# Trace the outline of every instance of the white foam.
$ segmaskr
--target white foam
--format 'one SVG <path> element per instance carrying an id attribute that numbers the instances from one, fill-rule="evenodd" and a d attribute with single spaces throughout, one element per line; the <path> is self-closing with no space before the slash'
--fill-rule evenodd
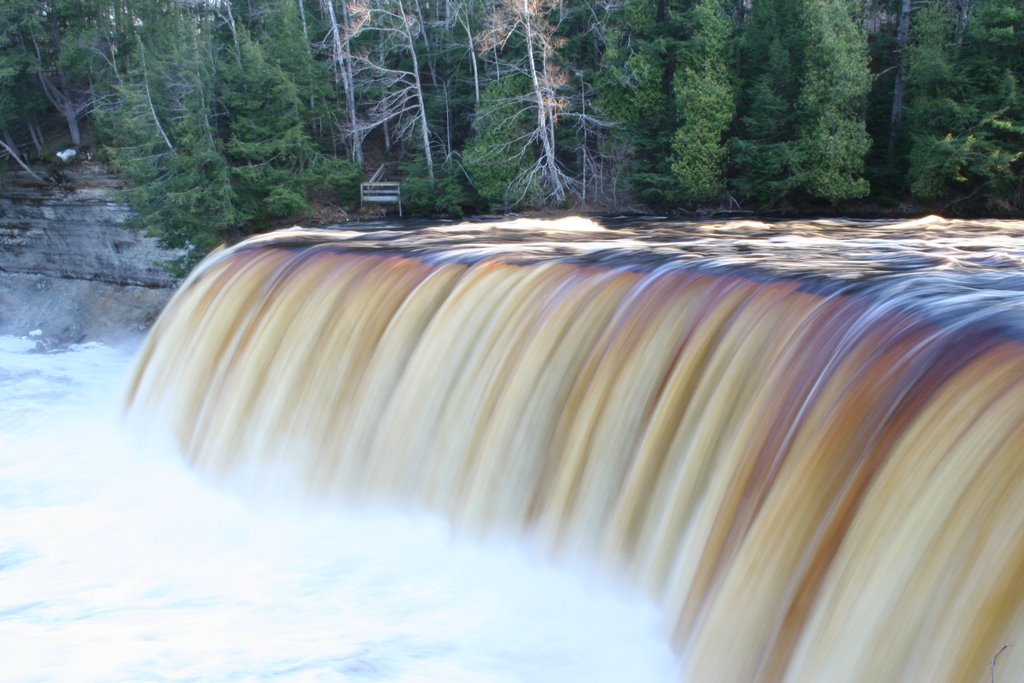
<path id="1" fill-rule="evenodd" d="M 430 229 L 437 232 L 452 233 L 499 230 L 534 232 L 581 233 L 606 232 L 606 228 L 595 221 L 584 217 L 575 216 L 545 219 L 537 218 L 526 218 L 500 219 L 493 222 L 465 222 L 448 225 L 436 226 Z"/>
<path id="2" fill-rule="evenodd" d="M 545 567 L 511 544 L 471 544 L 453 540 L 437 518 L 316 508 L 282 498 L 267 503 L 242 499 L 196 477 L 161 439 L 118 426 L 118 395 L 131 357 L 118 349 L 87 345 L 65 354 L 31 354 L 25 342 L 2 337 L 0 341 L 0 565 L 0 645 L 3 680 L 208 680 L 509 682 L 514 681 L 675 681 L 677 667 L 660 634 L 655 609 L 592 577 Z"/>

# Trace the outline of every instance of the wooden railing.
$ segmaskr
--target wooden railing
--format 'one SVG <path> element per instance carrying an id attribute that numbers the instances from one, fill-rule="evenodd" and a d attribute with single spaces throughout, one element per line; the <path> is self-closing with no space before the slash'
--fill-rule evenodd
<path id="1" fill-rule="evenodd" d="M 360 197 L 361 205 L 368 203 L 397 203 L 399 208 L 399 215 L 402 216 L 401 189 L 400 183 L 394 182 L 380 182 L 380 178 L 384 175 L 385 166 L 383 163 L 368 181 L 361 184 L 360 189 Z"/>

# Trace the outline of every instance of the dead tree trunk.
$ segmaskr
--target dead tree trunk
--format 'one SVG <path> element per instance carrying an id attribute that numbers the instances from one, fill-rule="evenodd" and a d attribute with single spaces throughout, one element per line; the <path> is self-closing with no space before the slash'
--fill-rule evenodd
<path id="1" fill-rule="evenodd" d="M 44 145 L 43 135 L 38 121 L 33 117 L 27 124 L 29 133 L 31 139 L 37 155 L 42 152 Z"/>
<path id="2" fill-rule="evenodd" d="M 956 20 L 955 43 L 958 47 L 962 44 L 963 39 L 967 31 L 971 6 L 971 0 L 953 0 L 952 5 Z"/>
<path id="3" fill-rule="evenodd" d="M 435 177 L 433 159 L 430 147 L 429 130 L 419 66 L 419 62 L 415 45 L 415 41 L 405 11 L 403 0 L 399 0 L 398 7 L 403 24 L 403 28 L 410 58 L 412 62 L 412 74 L 414 81 L 416 100 L 420 122 L 421 134 L 428 174 L 432 181 Z"/>
<path id="4" fill-rule="evenodd" d="M 334 6 L 334 0 L 324 0 L 324 4 L 328 17 L 334 58 L 338 71 L 346 101 L 349 130 L 348 134 L 350 151 L 353 160 L 361 166 L 364 162 L 362 143 L 363 134 L 358 123 L 355 98 L 351 51 L 349 41 L 351 33 L 351 25 L 347 5 L 342 1 L 341 8 L 343 24 L 339 26 Z M 344 27 L 344 40 L 341 34 Z"/>
<path id="5" fill-rule="evenodd" d="M 911 12 L 912 6 L 911 0 L 902 0 L 901 9 L 896 38 L 896 70 L 890 120 L 890 132 L 888 146 L 888 153 L 890 160 L 892 159 L 902 119 L 906 68 L 906 49 L 908 44 Z"/>
<path id="6" fill-rule="evenodd" d="M 163 127 L 157 114 L 152 98 L 145 55 L 145 50 L 140 37 L 139 42 L 140 55 L 143 72 L 143 83 L 147 106 L 155 127 L 169 151 L 174 155 L 175 149 Z"/>
<path id="7" fill-rule="evenodd" d="M 62 82 L 58 85 L 54 83 L 50 76 L 40 70 L 38 75 L 44 94 L 65 120 L 71 140 L 72 146 L 77 147 L 81 144 L 80 128 L 78 122 L 79 115 L 87 108 L 84 104 L 78 103 L 68 91 L 62 75 L 58 74 L 58 79 Z"/>
<path id="8" fill-rule="evenodd" d="M 430 77 L 430 81 L 433 86 L 438 86 L 438 81 L 436 72 L 435 57 L 435 51 L 432 49 L 430 37 L 428 31 L 428 25 L 425 20 L 419 0 L 414 0 L 416 15 L 418 22 L 419 35 L 423 38 L 426 55 L 427 65 L 427 70 Z"/>
<path id="9" fill-rule="evenodd" d="M 459 20 L 466 33 L 473 77 L 474 89 L 475 103 L 478 107 L 480 103 L 480 88 L 477 57 L 472 31 L 468 19 L 460 14 Z"/>
<path id="10" fill-rule="evenodd" d="M 5 129 L 3 132 L 3 139 L 0 139 L 0 147 L 4 151 L 30 176 L 38 182 L 46 182 L 39 175 L 35 173 L 21 157 L 18 153 L 16 145 L 13 142 L 9 132 Z"/>
<path id="11" fill-rule="evenodd" d="M 297 0 L 304 40 L 307 46 L 309 45 L 308 25 L 307 20 L 304 3 L 304 0 Z"/>
<path id="12" fill-rule="evenodd" d="M 542 146 L 542 155 L 541 164 L 543 177 L 551 196 L 557 203 L 565 200 L 565 188 L 562 177 L 558 170 L 555 153 L 554 138 L 550 125 L 549 99 L 546 95 L 546 88 L 542 86 L 534 52 L 536 48 L 532 20 L 532 12 L 528 0 L 522 0 L 524 38 L 527 57 L 528 71 L 536 104 L 537 130 Z"/>

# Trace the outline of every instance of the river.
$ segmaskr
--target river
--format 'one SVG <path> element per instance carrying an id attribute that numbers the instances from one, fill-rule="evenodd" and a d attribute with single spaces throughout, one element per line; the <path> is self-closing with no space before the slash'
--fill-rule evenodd
<path id="1" fill-rule="evenodd" d="M 56 353 L 34 353 L 34 337 L 0 339 L 0 676 L 18 681 L 216 680 L 493 682 L 820 681 L 988 681 L 991 659 L 1004 646 L 998 681 L 1024 676 L 1024 385 L 1024 222 L 949 221 L 933 217 L 908 221 L 811 221 L 519 220 L 276 233 L 254 239 L 209 259 L 185 285 L 146 341 L 118 349 L 91 343 Z"/>

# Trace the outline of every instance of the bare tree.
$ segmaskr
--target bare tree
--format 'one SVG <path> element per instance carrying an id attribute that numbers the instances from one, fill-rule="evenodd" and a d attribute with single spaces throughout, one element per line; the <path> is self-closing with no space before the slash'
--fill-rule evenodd
<path id="1" fill-rule="evenodd" d="M 92 103 L 88 95 L 88 91 L 75 91 L 60 72 L 52 73 L 40 71 L 38 75 L 43 91 L 47 98 L 64 119 L 67 125 L 72 145 L 78 147 L 81 143 L 79 120 L 91 107 Z"/>
<path id="2" fill-rule="evenodd" d="M 45 97 L 65 120 L 73 147 L 78 147 L 81 143 L 79 121 L 92 107 L 91 93 L 88 86 L 76 87 L 67 79 L 65 74 L 59 67 L 59 52 L 63 37 L 57 24 L 55 13 L 50 18 L 50 36 L 39 37 L 31 29 L 28 34 L 28 41 L 35 56 L 36 66 L 36 74 Z M 19 36 L 18 40 L 23 51 L 28 54 L 30 50 L 24 37 Z M 56 50 L 56 55 L 47 53 L 40 41 L 49 46 L 51 52 Z"/>
<path id="3" fill-rule="evenodd" d="M 333 61 L 336 67 L 346 101 L 348 123 L 345 130 L 351 157 L 357 163 L 362 165 L 364 161 L 362 143 L 367 131 L 359 122 L 355 95 L 353 58 L 350 41 L 355 32 L 353 28 L 348 6 L 344 1 L 340 3 L 342 20 L 339 24 L 334 0 L 321 0 L 323 12 L 328 22 L 329 31 L 327 38 L 330 42 Z"/>
<path id="4" fill-rule="evenodd" d="M 473 77 L 474 88 L 475 104 L 479 106 L 480 100 L 480 81 L 478 65 L 472 30 L 471 29 L 467 9 L 458 13 L 458 22 L 465 32 L 468 43 L 468 53 L 470 57 Z"/>
<path id="5" fill-rule="evenodd" d="M 556 51 L 561 42 L 557 35 L 560 0 L 499 0 L 488 18 L 487 26 L 479 41 L 483 51 L 493 51 L 498 78 L 524 77 L 529 89 L 519 100 L 520 106 L 530 110 L 533 123 L 529 132 L 519 140 L 519 155 L 528 154 L 531 148 L 537 148 L 535 163 L 512 185 L 522 190 L 535 185 L 540 188 L 543 198 L 558 203 L 564 201 L 575 188 L 576 182 L 563 170 L 557 158 L 555 132 L 559 117 L 569 107 L 569 100 L 565 93 L 569 80 L 556 63 Z"/>
<path id="6" fill-rule="evenodd" d="M 432 22 L 427 22 L 421 6 L 420 0 L 413 0 L 413 7 L 415 11 L 417 34 L 423 41 L 425 50 L 427 70 L 430 76 L 430 81 L 433 86 L 437 86 L 438 84 L 436 61 L 436 52 L 431 45 L 432 41 L 430 35 L 430 26 L 438 23 L 436 20 Z"/>
<path id="7" fill-rule="evenodd" d="M 240 59 L 240 49 L 236 23 L 233 12 L 232 0 L 218 0 L 214 6 L 217 14 L 228 27 L 232 37 L 236 59 Z"/>
<path id="8" fill-rule="evenodd" d="M 479 23 L 479 16 L 482 12 L 480 0 L 445 0 L 443 16 L 437 19 L 444 33 L 444 43 L 454 48 L 465 51 L 465 55 L 469 58 L 474 88 L 475 104 L 480 105 L 480 73 L 476 42 L 473 25 Z M 459 34 L 465 37 L 460 39 Z"/>
<path id="9" fill-rule="evenodd" d="M 574 121 L 577 165 L 579 169 L 578 193 L 581 203 L 585 205 L 600 203 L 597 198 L 600 194 L 604 194 L 615 170 L 615 164 L 602 153 L 609 131 L 614 125 L 596 114 L 593 105 L 594 93 L 583 74 L 579 74 L 579 88 L 575 95 L 572 110 L 562 116 Z"/>
<path id="10" fill-rule="evenodd" d="M 408 137 L 418 130 L 423 148 L 429 177 L 433 179 L 435 175 L 430 132 L 421 77 L 420 59 L 416 44 L 421 31 L 420 20 L 406 11 L 406 0 L 379 0 L 371 4 L 353 4 L 351 8 L 353 23 L 353 36 L 372 34 L 372 40 L 365 41 L 368 47 L 353 56 L 360 81 L 381 95 L 370 108 L 362 127 L 365 132 L 382 125 L 394 124 L 393 133 L 399 137 Z"/>

